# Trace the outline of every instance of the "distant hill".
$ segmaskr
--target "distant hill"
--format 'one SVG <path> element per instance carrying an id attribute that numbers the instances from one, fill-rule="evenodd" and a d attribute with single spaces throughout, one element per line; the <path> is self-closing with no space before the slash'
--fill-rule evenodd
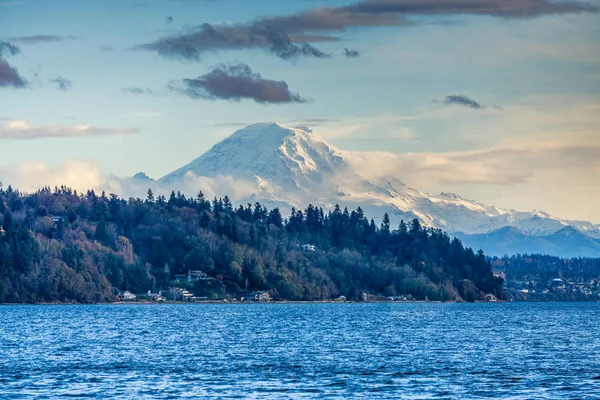
<path id="1" fill-rule="evenodd" d="M 466 235 L 462 234 L 457 235 L 466 245 L 476 249 L 484 249 L 486 254 L 497 256 L 518 254 L 546 254 L 561 257 L 600 257 L 600 240 L 589 237 L 573 227 L 568 226 L 552 234 L 540 237 L 531 235 L 513 227 L 504 227 L 485 234 Z"/>

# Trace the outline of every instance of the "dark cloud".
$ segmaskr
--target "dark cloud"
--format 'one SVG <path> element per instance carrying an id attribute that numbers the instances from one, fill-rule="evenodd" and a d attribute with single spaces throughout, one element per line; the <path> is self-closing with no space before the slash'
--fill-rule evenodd
<path id="1" fill-rule="evenodd" d="M 165 22 L 168 26 L 169 25 L 173 23 L 173 17 L 170 15 L 165 18 Z"/>
<path id="2" fill-rule="evenodd" d="M 61 77 L 60 76 L 54 79 L 50 79 L 49 81 L 57 85 L 57 89 L 63 91 L 69 91 L 72 87 L 72 81 Z"/>
<path id="3" fill-rule="evenodd" d="M 153 93 L 153 90 L 149 88 L 145 88 L 132 86 L 131 87 L 127 87 L 121 88 L 122 92 L 136 95 L 151 94 Z"/>
<path id="4" fill-rule="evenodd" d="M 242 64 L 224 65 L 214 69 L 208 73 L 195 79 L 185 79 L 180 82 L 171 82 L 170 89 L 194 99 L 207 99 L 214 100 L 219 99 L 237 101 L 244 99 L 251 99 L 259 103 L 302 103 L 307 101 L 299 95 L 290 91 L 287 82 L 263 79 L 259 73 L 254 73 L 248 65 Z"/>
<path id="5" fill-rule="evenodd" d="M 18 70 L 10 65 L 4 58 L 7 57 L 16 55 L 20 53 L 20 49 L 16 46 L 8 42 L 0 41 L 0 87 L 24 88 L 27 87 L 27 81 L 19 75 Z"/>
<path id="6" fill-rule="evenodd" d="M 450 106 L 459 106 L 478 110 L 487 108 L 486 106 L 467 96 L 463 95 L 449 95 L 442 101 L 438 100 L 434 100 L 433 103 L 442 104 Z"/>
<path id="7" fill-rule="evenodd" d="M 344 55 L 349 58 L 355 58 L 360 57 L 360 51 L 356 49 L 352 49 L 344 48 Z"/>
<path id="8" fill-rule="evenodd" d="M 16 68 L 10 66 L 7 61 L 0 57 L 0 87 L 24 88 L 27 87 L 27 81 L 20 76 Z"/>
<path id="9" fill-rule="evenodd" d="M 33 35 L 32 36 L 28 36 L 12 37 L 7 39 L 10 41 L 23 44 L 32 44 L 45 43 L 60 42 L 70 40 L 77 40 L 81 38 L 73 36 L 44 35 Z"/>
<path id="10" fill-rule="evenodd" d="M 255 48 L 262 48 L 283 59 L 291 59 L 306 56 L 325 58 L 330 56 L 307 43 L 297 44 L 293 42 L 289 35 L 279 27 L 266 24 L 255 24 L 248 26 L 215 26 L 208 24 L 204 24 L 186 33 L 168 36 L 151 43 L 140 45 L 135 48 L 139 49 L 156 51 L 163 56 L 173 58 L 191 59 L 195 60 L 200 59 L 204 52 L 232 49 L 237 50 Z"/>
<path id="11" fill-rule="evenodd" d="M 310 44 L 326 41 L 338 40 L 335 34 L 354 27 L 403 26 L 414 24 L 408 18 L 425 15 L 435 15 L 439 16 L 463 14 L 472 15 L 483 15 L 510 18 L 520 18 L 562 13 L 597 11 L 598 7 L 576 2 L 556 2 L 547 0 L 364 0 L 347 6 L 337 7 L 317 7 L 291 16 L 267 17 L 244 24 L 225 25 L 216 25 L 204 24 L 175 35 L 167 36 L 152 42 L 140 45 L 135 48 L 155 51 L 166 57 L 189 59 L 198 59 L 203 53 L 211 51 L 262 48 L 284 59 L 296 58 L 301 56 L 318 57 L 322 58 L 328 56 Z"/>
<path id="12" fill-rule="evenodd" d="M 584 3 L 568 1 L 532 0 L 456 0 L 452 1 L 444 0 L 367 0 L 345 7 L 349 12 L 371 14 L 418 15 L 446 15 L 461 14 L 484 15 L 511 18 L 525 18 L 551 14 L 556 14 L 591 11 L 598 11 L 597 7 Z"/>
<path id="13" fill-rule="evenodd" d="M 115 50 L 113 46 L 108 45 L 104 45 L 100 47 L 100 50 L 104 52 L 110 52 Z"/>

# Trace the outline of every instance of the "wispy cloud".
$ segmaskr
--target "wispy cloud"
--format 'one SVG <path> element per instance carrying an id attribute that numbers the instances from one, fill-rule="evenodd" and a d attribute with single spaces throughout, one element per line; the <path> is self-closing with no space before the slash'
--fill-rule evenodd
<path id="1" fill-rule="evenodd" d="M 43 126 L 34 126 L 23 120 L 11 120 L 0 125 L 0 140 L 10 140 L 8 139 L 18 140 L 65 137 L 82 137 L 95 136 L 116 135 L 131 134 L 138 133 L 139 129 L 127 127 L 109 128 L 101 128 L 83 124 L 72 126 L 57 125 Z"/>
<path id="2" fill-rule="evenodd" d="M 4 41 L 0 41 L 0 57 L 14 56 L 20 53 L 20 49 L 16 46 L 11 43 Z"/>
<path id="3" fill-rule="evenodd" d="M 265 79 L 258 73 L 254 73 L 248 65 L 241 64 L 224 65 L 214 69 L 208 73 L 195 79 L 185 79 L 180 82 L 172 82 L 170 88 L 175 91 L 194 99 L 227 100 L 238 101 L 242 99 L 251 99 L 259 103 L 302 103 L 307 101 L 296 93 L 291 92 L 286 82 Z"/>
<path id="4" fill-rule="evenodd" d="M 344 55 L 349 58 L 356 58 L 360 56 L 360 51 L 356 49 L 352 49 L 344 48 L 343 51 L 344 51 Z"/>
<path id="5" fill-rule="evenodd" d="M 253 48 L 262 48 L 283 59 L 295 59 L 302 56 L 307 56 L 319 58 L 325 58 L 330 56 L 307 43 L 297 44 L 283 31 L 279 28 L 261 24 L 249 26 L 214 26 L 206 23 L 186 33 L 168 36 L 153 42 L 136 46 L 135 49 L 157 51 L 160 55 L 171 58 L 189 59 L 198 60 L 205 52 L 232 49 L 237 50 Z"/>
<path id="6" fill-rule="evenodd" d="M 115 50 L 113 46 L 108 45 L 104 45 L 100 47 L 100 50 L 104 52 L 110 52 Z"/>
<path id="7" fill-rule="evenodd" d="M 69 91 L 72 87 L 72 81 L 58 76 L 58 77 L 48 80 L 52 83 L 56 84 L 58 90 L 65 91 Z"/>
<path id="8" fill-rule="evenodd" d="M 350 5 L 338 7 L 319 7 L 288 16 L 267 17 L 246 23 L 214 25 L 205 23 L 177 34 L 164 37 L 155 41 L 137 46 L 137 49 L 155 51 L 164 57 L 198 60 L 205 52 L 224 50 L 236 50 L 258 48 L 266 50 L 283 59 L 294 59 L 300 57 L 312 57 L 325 58 L 329 55 L 310 44 L 326 41 L 338 40 L 337 34 L 350 28 L 363 27 L 398 26 L 414 25 L 410 18 L 425 15 L 482 15 L 506 18 L 526 18 L 549 14 L 598 11 L 598 7 L 576 2 L 556 2 L 548 0 L 464 0 L 456 1 L 434 0 L 363 0 Z"/>
<path id="9" fill-rule="evenodd" d="M 448 106 L 457 106 L 469 108 L 477 110 L 487 108 L 483 104 L 465 95 L 450 95 L 446 96 L 444 100 L 433 100 L 432 103 L 435 104 L 442 104 Z"/>
<path id="10" fill-rule="evenodd" d="M 40 34 L 38 35 L 25 36 L 11 37 L 7 39 L 13 42 L 23 44 L 30 44 L 49 43 L 66 41 L 71 40 L 78 40 L 81 38 L 74 36 L 62 36 L 54 35 Z"/>
<path id="11" fill-rule="evenodd" d="M 510 145 L 503 145 L 467 151 L 440 153 L 418 153 L 396 154 L 385 152 L 346 152 L 347 160 L 354 165 L 365 177 L 370 178 L 395 176 L 411 185 L 421 182 L 429 182 L 429 184 L 465 184 L 510 185 L 524 183 L 543 170 L 567 168 L 573 171 L 583 168 L 597 171 L 600 167 L 597 156 L 600 152 L 600 143 L 573 143 L 550 141 L 540 141 L 538 142 L 521 142 Z"/>
<path id="12" fill-rule="evenodd" d="M 41 162 L 30 162 L 7 166 L 0 166 L 0 180 L 6 185 L 10 185 L 22 191 L 31 193 L 45 186 L 58 186 L 65 185 L 81 192 L 92 189 L 99 192 L 116 193 L 124 198 L 133 197 L 145 198 L 148 188 L 151 188 L 156 195 L 164 195 L 168 197 L 171 191 L 180 191 L 191 196 L 201 188 L 208 198 L 227 195 L 234 201 L 248 198 L 256 189 L 255 182 L 248 181 L 228 176 L 204 177 L 188 173 L 180 180 L 170 183 L 144 179 L 121 178 L 103 173 L 99 165 L 91 162 L 78 160 L 69 160 L 60 165 L 51 166 Z"/>
<path id="13" fill-rule="evenodd" d="M 131 86 L 129 87 L 120 88 L 122 92 L 136 95 L 151 94 L 153 93 L 153 90 L 149 88 L 144 88 L 140 87 Z"/>

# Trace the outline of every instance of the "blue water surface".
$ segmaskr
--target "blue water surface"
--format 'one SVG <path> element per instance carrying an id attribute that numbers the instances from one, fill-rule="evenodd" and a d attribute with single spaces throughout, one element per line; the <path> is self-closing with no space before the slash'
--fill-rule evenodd
<path id="1" fill-rule="evenodd" d="M 0 306 L 0 398 L 205 398 L 394 398 L 413 399 L 436 398 L 500 398 L 523 399 L 550 398 L 600 398 L 600 303 L 490 303 L 468 304 L 416 303 L 349 304 L 266 304 L 226 305 L 212 304 L 168 305 L 30 305 Z"/>

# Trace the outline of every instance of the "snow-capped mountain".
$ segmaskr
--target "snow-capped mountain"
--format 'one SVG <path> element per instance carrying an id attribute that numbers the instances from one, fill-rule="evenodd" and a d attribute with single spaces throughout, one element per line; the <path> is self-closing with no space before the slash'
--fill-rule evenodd
<path id="1" fill-rule="evenodd" d="M 529 234 L 511 226 L 507 226 L 485 234 L 457 235 L 466 245 L 475 249 L 483 248 L 488 255 L 501 256 L 505 254 L 509 255 L 518 253 L 522 254 L 531 253 L 547 254 L 562 257 L 600 257 L 600 239 L 594 239 L 585 235 L 575 228 L 568 226 L 550 235 L 544 236 L 537 236 Z"/>
<path id="2" fill-rule="evenodd" d="M 232 179 L 248 188 L 242 197 L 233 199 L 239 202 L 259 200 L 271 205 L 303 208 L 310 203 L 328 209 L 337 204 L 352 209 L 361 206 L 369 216 L 380 217 L 388 211 L 393 223 L 418 217 L 425 225 L 440 228 L 450 233 L 475 234 L 486 234 L 506 226 L 513 227 L 527 234 L 537 236 L 548 236 L 570 225 L 591 237 L 600 238 L 600 226 L 588 222 L 564 220 L 539 211 L 523 212 L 484 205 L 452 193 L 430 194 L 408 187 L 393 177 L 370 179 L 363 177 L 358 169 L 347 162 L 345 152 L 329 144 L 309 127 L 287 127 L 277 123 L 251 125 L 236 132 L 190 163 L 160 179 L 159 183 L 171 186 L 179 182 L 203 177 Z"/>

